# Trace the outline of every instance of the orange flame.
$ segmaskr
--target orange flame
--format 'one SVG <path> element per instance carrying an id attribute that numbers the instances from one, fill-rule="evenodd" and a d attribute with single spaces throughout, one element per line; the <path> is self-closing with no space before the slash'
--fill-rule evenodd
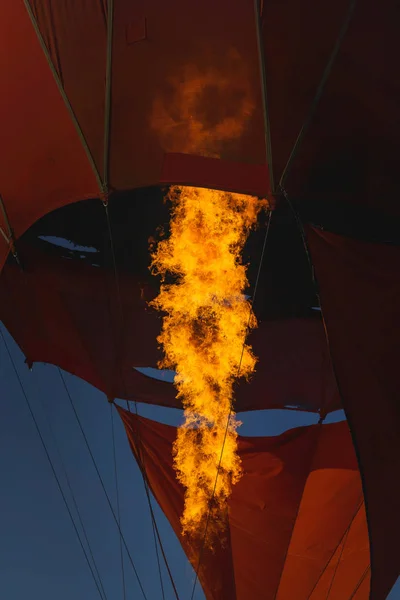
<path id="1" fill-rule="evenodd" d="M 255 105 L 252 90 L 245 63 L 235 49 L 230 49 L 224 58 L 223 66 L 208 65 L 202 66 L 191 64 L 183 66 L 178 74 L 169 80 L 169 94 L 158 97 L 154 100 L 150 120 L 151 127 L 156 131 L 165 150 L 169 152 L 179 152 L 199 154 L 210 157 L 220 157 L 226 144 L 241 138 L 255 110 Z"/>
<path id="2" fill-rule="evenodd" d="M 267 203 L 254 197 L 206 189 L 187 187 L 173 187 L 169 196 L 172 203 L 170 238 L 160 241 L 152 257 L 153 272 L 162 275 L 163 280 L 159 296 L 152 302 L 156 308 L 165 312 L 162 331 L 158 341 L 164 346 L 165 358 L 159 366 L 176 370 L 175 384 L 184 407 L 185 424 L 179 429 L 174 448 L 174 464 L 178 478 L 186 489 L 184 511 L 181 521 L 184 533 L 193 534 L 203 532 L 209 509 L 210 513 L 208 533 L 222 532 L 227 501 L 232 485 L 239 480 L 241 472 L 240 460 L 236 451 L 238 423 L 231 408 L 234 381 L 238 375 L 248 377 L 254 370 L 256 359 L 245 341 L 248 326 L 256 327 L 256 320 L 249 303 L 243 294 L 247 284 L 246 268 L 241 262 L 241 251 L 250 229 L 255 225 L 258 212 Z M 166 283 L 165 275 L 173 275 L 176 283 Z"/>

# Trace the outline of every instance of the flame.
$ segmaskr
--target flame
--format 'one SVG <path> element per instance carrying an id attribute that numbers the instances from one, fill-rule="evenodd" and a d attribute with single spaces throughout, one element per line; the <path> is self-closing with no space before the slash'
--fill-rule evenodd
<path id="1" fill-rule="evenodd" d="M 226 501 L 230 494 L 232 485 L 239 480 L 241 473 L 240 459 L 237 453 L 237 428 L 239 424 L 232 409 L 233 385 L 237 375 L 248 377 L 254 371 L 256 359 L 245 340 L 248 327 L 256 327 L 256 320 L 250 305 L 243 293 L 247 285 L 246 268 L 241 262 L 241 251 L 250 229 L 256 224 L 258 212 L 267 202 L 250 196 L 190 187 L 173 187 L 168 197 L 172 201 L 171 230 L 169 238 L 160 241 L 152 254 L 152 271 L 162 275 L 161 294 L 151 303 L 158 309 L 165 312 L 162 331 L 158 341 L 163 345 L 165 357 L 159 366 L 176 370 L 177 374 L 174 382 L 183 403 L 185 422 L 179 429 L 174 446 L 174 464 L 177 476 L 186 489 L 184 512 L 181 519 L 183 533 L 195 534 L 203 531 L 207 521 L 208 540 L 223 529 L 226 512 Z M 173 275 L 174 283 L 165 280 Z"/>
<path id="2" fill-rule="evenodd" d="M 231 49 L 227 53 L 221 66 L 209 65 L 200 67 L 196 64 L 185 65 L 177 75 L 169 79 L 170 94 L 158 97 L 154 100 L 149 124 L 159 137 L 164 149 L 169 152 L 180 152 L 198 154 L 210 157 L 220 157 L 226 143 L 240 139 L 244 132 L 255 110 L 255 104 L 251 86 L 245 63 L 235 49 Z"/>

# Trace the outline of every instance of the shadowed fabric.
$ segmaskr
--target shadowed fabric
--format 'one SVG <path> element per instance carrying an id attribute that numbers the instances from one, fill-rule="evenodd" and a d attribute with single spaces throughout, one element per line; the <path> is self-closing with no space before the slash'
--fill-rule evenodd
<path id="1" fill-rule="evenodd" d="M 296 428 L 276 437 L 239 438 L 239 452 L 245 474 L 234 488 L 230 498 L 227 538 L 223 548 L 216 542 L 214 551 L 205 549 L 201 563 L 199 577 L 208 600 L 292 600 L 294 596 L 299 600 L 326 600 L 328 589 L 335 600 L 348 598 L 358 585 L 369 566 L 369 543 L 359 474 L 347 424 L 342 423 Z M 174 529 L 189 559 L 196 569 L 201 541 L 182 536 L 179 519 L 183 509 L 183 489 L 176 479 L 172 464 L 172 444 L 176 435 L 175 428 L 142 418 L 119 408 L 134 455 L 145 467 L 147 478 L 153 493 Z M 361 592 L 356 597 L 360 600 L 368 600 L 368 576 Z"/>
<path id="2" fill-rule="evenodd" d="M 293 132 L 297 136 L 308 109 L 310 99 L 314 97 L 340 30 L 354 4 L 351 18 L 312 120 L 294 161 L 285 186 L 290 195 L 317 204 L 340 201 L 359 206 L 361 220 L 363 206 L 385 214 L 400 215 L 400 186 L 397 174 L 400 149 L 400 121 L 397 107 L 400 101 L 400 80 L 393 75 L 397 69 L 397 57 L 400 53 L 400 40 L 396 33 L 400 15 L 400 6 L 396 0 L 390 0 L 378 11 L 373 0 L 358 2 L 343 0 L 323 4 L 315 0 L 300 3 L 291 1 L 267 3 L 264 17 L 269 79 L 270 119 L 273 132 L 273 154 L 279 161 L 279 175 L 294 141 Z M 271 39 L 267 32 L 274 22 L 277 35 Z M 293 11 L 291 19 L 283 17 Z M 289 129 L 297 119 L 297 127 Z M 279 93 L 285 85 L 285 93 Z"/>
<path id="3" fill-rule="evenodd" d="M 298 409 L 324 414 L 341 408 L 341 403 L 329 356 L 324 329 L 319 316 L 313 318 L 285 319 L 261 322 L 258 328 L 250 334 L 248 339 L 258 360 L 256 370 L 250 382 L 239 384 L 235 396 L 235 410 L 240 411 L 245 409 L 280 408 L 287 406 Z"/>
<path id="4" fill-rule="evenodd" d="M 113 271 L 85 264 L 74 252 L 71 259 L 48 255 L 33 247 L 20 243 L 19 248 L 24 267 L 22 272 L 14 262 L 7 263 L 0 277 L 0 314 L 2 320 L 24 353 L 29 363 L 40 361 L 55 364 L 91 383 L 109 396 L 140 401 L 177 408 L 182 408 L 173 384 L 154 379 L 136 371 L 133 367 L 155 367 L 162 356 L 157 340 L 161 327 L 161 316 L 147 305 L 156 292 L 138 276 L 120 272 L 118 295 Z M 329 357 L 321 320 L 317 317 L 308 319 L 293 319 L 263 322 L 249 337 L 259 361 L 256 373 L 250 383 L 243 381 L 237 385 L 235 408 L 240 411 L 291 406 L 301 410 L 325 413 L 340 408 L 340 401 Z M 119 297 L 122 304 L 122 315 L 119 304 Z"/>
<path id="5" fill-rule="evenodd" d="M 397 28 L 400 16 L 400 8 L 397 0 L 389 0 L 378 10 L 374 0 L 355 2 L 351 0 L 339 0 L 332 2 L 284 0 L 265 2 L 262 14 L 272 155 L 275 184 L 279 182 L 297 137 L 309 114 L 310 108 L 342 28 L 351 13 L 350 19 L 318 104 L 284 185 L 292 197 L 317 204 L 339 201 L 393 215 L 400 215 L 400 186 L 397 174 L 400 149 L 400 121 L 398 113 L 400 98 L 399 78 L 395 77 L 400 46 Z"/>
<path id="6" fill-rule="evenodd" d="M 308 227 L 306 233 L 316 271 L 333 363 L 342 399 L 357 450 L 363 482 L 370 533 L 372 565 L 371 600 L 384 599 L 400 573 L 400 556 L 397 549 L 400 535 L 400 489 L 396 474 L 400 472 L 400 446 L 399 364 L 400 350 L 400 247 L 396 246 L 364 243 Z"/>

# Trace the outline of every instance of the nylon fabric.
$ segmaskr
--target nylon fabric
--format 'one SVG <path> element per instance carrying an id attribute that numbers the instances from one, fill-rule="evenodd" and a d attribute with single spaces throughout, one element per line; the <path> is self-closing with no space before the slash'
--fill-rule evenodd
<path id="1" fill-rule="evenodd" d="M 326 599 L 326 589 L 333 579 L 332 589 L 353 591 L 369 563 L 368 535 L 363 508 L 360 504 L 362 494 L 360 478 L 347 424 L 343 422 L 334 424 L 296 428 L 276 437 L 262 438 L 239 438 L 239 451 L 245 474 L 234 488 L 229 503 L 229 525 L 227 538 L 224 548 L 217 545 L 213 551 L 205 549 L 201 563 L 199 577 L 208 600 L 274 600 L 307 600 L 312 592 L 313 600 Z M 176 479 L 172 464 L 172 444 L 176 434 L 175 428 L 141 418 L 118 407 L 133 453 L 137 456 L 139 439 L 149 484 L 156 498 L 171 524 L 189 559 L 196 569 L 201 541 L 195 542 L 181 535 L 179 518 L 183 508 L 183 489 Z M 335 553 L 342 541 L 344 546 L 338 569 L 328 568 L 335 565 Z M 364 586 L 357 599 L 368 599 L 368 586 Z"/>
<path id="2" fill-rule="evenodd" d="M 112 57 L 110 155 L 110 191 L 169 183 L 209 186 L 262 195 L 269 194 L 254 6 L 246 0 L 212 2 L 203 0 L 167 2 L 115 0 Z M 341 204 L 376 207 L 383 213 L 400 215 L 396 163 L 399 152 L 400 124 L 397 113 L 400 91 L 394 77 L 399 44 L 396 27 L 400 11 L 396 0 L 389 0 L 382 11 L 370 0 L 357 5 L 311 125 L 300 148 L 287 181 L 289 195 L 307 203 L 331 203 L 336 197 Z M 1 193 L 17 240 L 39 217 L 65 204 L 100 195 L 99 185 L 30 20 L 23 0 L 1 5 L 0 77 L 7 92 L 1 96 L 2 142 L 0 153 Z M 262 18 L 272 158 L 275 182 L 279 179 L 304 121 L 348 10 L 349 0 L 326 3 L 311 0 L 301 3 L 289 0 L 264 4 Z M 103 156 L 107 17 L 105 1 L 28 0 L 53 65 L 84 136 L 100 176 L 104 175 Z M 0 267 L 8 251 L 6 240 L 0 239 Z"/>
<path id="3" fill-rule="evenodd" d="M 291 197 L 318 205 L 337 200 L 358 207 L 362 220 L 362 208 L 367 207 L 389 215 L 400 215 L 400 185 L 397 172 L 400 149 L 400 120 L 398 114 L 400 87 L 398 79 L 393 76 L 397 69 L 397 57 L 400 53 L 400 41 L 396 34 L 400 13 L 398 1 L 390 0 L 379 10 L 373 0 L 356 3 L 350 22 L 308 130 L 294 161 L 285 186 Z M 279 177 L 305 118 L 349 9 L 352 0 L 341 0 L 329 3 L 310 0 L 300 3 L 292 1 L 270 2 L 264 7 L 264 34 L 266 54 L 273 155 Z"/>
<path id="4" fill-rule="evenodd" d="M 55 364 L 91 383 L 109 396 L 181 408 L 174 386 L 166 381 L 159 381 L 135 371 L 133 367 L 156 367 L 162 355 L 157 343 L 162 321 L 160 315 L 147 305 L 157 292 L 135 275 L 119 272 L 119 286 L 124 318 L 123 324 L 113 271 L 86 264 L 73 253 L 71 260 L 43 253 L 38 249 L 20 242 L 19 250 L 25 271 L 21 271 L 15 263 L 8 263 L 0 276 L 0 312 L 2 320 L 21 348 L 30 363 L 39 361 Z M 324 332 L 320 318 L 292 319 L 262 322 L 249 338 L 260 361 L 251 383 L 243 381 L 237 385 L 235 407 L 239 411 L 273 408 L 283 408 L 288 405 L 302 410 L 328 412 L 338 409 L 341 405 L 327 350 Z"/>
<path id="5" fill-rule="evenodd" d="M 67 109 L 61 96 L 22 0 L 2 2 L 0 8 L 0 78 L 5 92 L 0 95 L 1 134 L 0 159 L 0 193 L 7 211 L 10 224 L 17 239 L 42 215 L 68 203 L 97 196 L 99 192 L 98 184 Z M 0 270 L 10 249 L 1 235 L 0 244 Z M 0 211 L 0 228 L 6 228 Z"/>
<path id="6" fill-rule="evenodd" d="M 327 329 L 332 359 L 344 407 L 351 429 L 360 464 L 363 481 L 371 544 L 372 567 L 371 588 L 371 600 L 384 600 L 400 573 L 400 557 L 397 550 L 400 533 L 400 519 L 399 515 L 400 493 L 396 475 L 400 470 L 400 417 L 398 385 L 398 365 L 400 353 L 400 246 L 365 243 L 308 227 L 306 232 L 319 286 L 322 307 Z"/>

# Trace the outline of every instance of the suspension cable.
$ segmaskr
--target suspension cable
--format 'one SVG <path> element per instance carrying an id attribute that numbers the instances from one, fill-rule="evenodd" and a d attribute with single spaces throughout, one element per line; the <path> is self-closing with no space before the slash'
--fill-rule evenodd
<path id="1" fill-rule="evenodd" d="M 310 107 L 296 140 L 286 165 L 283 171 L 279 184 L 280 186 L 284 187 L 293 162 L 297 155 L 300 147 L 307 131 L 311 123 L 329 77 L 343 41 L 348 30 L 356 4 L 356 0 L 350 0 L 345 18 L 340 30 L 333 49 L 326 65 Z"/>
<path id="2" fill-rule="evenodd" d="M 103 600 L 103 596 L 91 564 L 75 521 L 59 479 L 54 465 L 42 434 L 27 393 L 25 389 L 9 347 L 6 340 L 1 325 L 0 327 L 0 334 L 5 347 L 14 372 L 18 381 L 22 394 L 24 398 L 39 438 L 58 488 L 78 539 L 87 563 L 101 600 Z"/>
<path id="3" fill-rule="evenodd" d="M 179 600 L 176 586 L 173 577 L 162 542 L 158 527 L 156 521 L 155 515 L 152 507 L 144 465 L 137 463 L 141 472 L 147 500 L 152 522 L 153 534 L 155 542 L 155 549 L 159 572 L 161 592 L 164 600 L 164 589 L 161 568 L 159 560 L 156 536 L 158 540 L 164 561 L 170 580 L 176 599 Z M 105 209 L 111 254 L 119 309 L 122 326 L 125 322 L 125 317 L 122 302 L 118 271 L 116 258 L 115 247 L 108 207 L 108 202 L 102 202 Z M 120 370 L 121 380 L 126 393 L 125 384 L 122 370 Z M 139 415 L 136 398 L 134 402 L 136 416 Z M 138 437 L 138 446 L 141 447 L 140 434 Z M 126 401 L 129 412 L 130 408 L 128 401 Z M 140 454 L 139 461 L 142 462 Z"/>
<path id="4" fill-rule="evenodd" d="M 105 103 L 104 129 L 103 150 L 103 189 L 106 194 L 108 193 L 109 183 L 109 165 L 110 143 L 111 109 L 111 105 L 112 99 L 111 95 L 112 89 L 112 66 L 113 32 L 114 8 L 114 0 L 108 0 L 107 19 L 107 40 L 106 63 Z"/>
<path id="5" fill-rule="evenodd" d="M 105 496 L 111 512 L 119 532 L 133 570 L 143 596 L 147 600 L 145 592 L 127 544 L 114 510 L 108 493 L 91 449 L 80 419 L 75 407 L 72 397 L 61 369 L 57 367 L 61 380 L 77 422 L 94 467 L 98 477 Z"/>
<path id="6" fill-rule="evenodd" d="M 349 600 L 352 600 L 365 579 L 371 567 L 372 566 L 368 565 L 359 580 L 353 592 L 349 598 Z"/>
<path id="7" fill-rule="evenodd" d="M 112 434 L 113 456 L 114 467 L 115 483 L 116 493 L 117 511 L 118 523 L 121 524 L 120 502 L 119 491 L 119 485 L 116 453 L 115 434 L 114 426 L 113 407 L 112 403 L 110 403 L 110 410 L 111 428 Z M 124 563 L 123 546 L 121 536 L 119 538 L 120 551 L 121 567 L 121 571 L 123 591 L 123 599 L 126 600 L 126 589 L 125 570 Z"/>
<path id="8" fill-rule="evenodd" d="M 151 501 L 150 491 L 150 487 L 146 476 L 146 472 L 144 464 L 143 451 L 143 446 L 139 433 L 138 435 L 138 442 L 137 446 L 138 450 L 137 455 L 137 462 L 142 475 L 146 494 L 153 523 L 153 532 L 157 537 L 163 557 L 174 592 L 176 600 L 179 600 L 179 598 L 175 583 L 170 569 L 162 542 Z M 134 403 L 136 411 L 136 417 L 139 417 L 136 400 Z M 161 588 L 163 593 L 162 577 L 161 579 Z M 158 550 L 156 545 L 157 559 L 158 557 Z M 128 404 L 129 413 L 131 411 Z M 139 425 L 138 430 L 141 429 Z"/>
<path id="9" fill-rule="evenodd" d="M 327 599 L 330 593 L 333 582 L 344 548 L 351 527 L 354 521 L 362 506 L 363 501 L 361 500 L 351 520 L 339 541 L 336 546 L 333 550 L 323 570 L 320 574 L 313 587 L 310 593 L 310 598 L 313 593 L 322 577 L 326 571 L 338 548 L 343 543 L 341 550 L 333 576 L 329 587 L 328 592 Z"/>
<path id="10" fill-rule="evenodd" d="M 89 540 L 83 520 L 72 486 L 71 481 L 69 477 L 67 468 L 63 459 L 61 451 L 57 441 L 51 421 L 48 412 L 48 408 L 42 398 L 41 394 L 39 394 L 39 400 L 43 410 L 55 448 L 59 458 L 61 466 L 69 491 L 71 495 L 73 504 L 77 514 L 79 523 L 82 529 L 83 533 L 96 574 L 105 600 L 107 600 L 107 595 L 104 586 Z"/>
<path id="11" fill-rule="evenodd" d="M 112 256 L 115 254 L 110 222 L 108 208 L 108 196 L 106 196 L 102 203 L 104 207 L 106 215 L 109 240 Z M 117 300 L 119 304 L 119 310 L 122 312 L 121 298 L 119 288 L 119 282 L 116 269 L 116 261 L 113 260 L 114 277 L 117 285 Z M 126 596 L 126 586 L 124 572 L 124 558 L 122 553 L 120 551 L 121 559 L 121 567 L 123 583 L 123 595 L 125 600 Z M 112 317 L 109 294 L 107 294 L 107 306 L 111 324 L 112 321 Z M 113 417 L 112 404 L 111 402 L 112 428 L 113 443 L 114 445 L 114 430 Z M 117 466 L 115 448 L 114 449 L 114 465 L 115 475 L 117 472 Z M 114 338 L 114 348 L 115 356 L 117 356 L 117 345 Z M 119 509 L 118 510 L 118 521 L 120 525 L 121 519 Z M 122 541 L 120 536 L 120 550 L 122 546 Z M 105 154 L 105 165 L 108 158 Z M 107 124 L 106 126 L 105 132 L 107 132 Z M 109 4 L 109 11 L 111 9 Z M 111 72 L 109 76 L 111 79 Z M 122 371 L 121 373 L 121 380 L 122 378 Z"/>
<path id="12" fill-rule="evenodd" d="M 342 544 L 336 563 L 333 575 L 332 576 L 328 591 L 327 593 L 326 600 L 328 600 L 330 596 L 334 582 L 344 550 L 346 545 L 350 530 L 353 523 L 363 504 L 362 499 L 358 507 L 349 524 L 341 540 L 335 550 L 335 552 L 340 543 Z M 328 565 L 328 563 L 324 570 L 325 571 Z M 334 555 L 333 553 L 332 559 Z"/>
<path id="13" fill-rule="evenodd" d="M 201 562 L 203 555 L 211 512 L 212 503 L 214 498 L 220 468 L 230 421 L 233 408 L 233 403 L 231 399 L 229 412 L 218 465 L 212 494 L 209 504 L 205 528 L 199 555 L 195 576 L 195 580 L 193 586 L 191 596 L 191 600 L 193 600 L 198 579 Z M 254 305 L 258 287 L 268 237 L 272 215 L 272 211 L 269 209 L 265 235 L 256 278 L 253 295 L 251 302 L 245 338 L 243 342 L 241 355 L 237 375 L 239 378 L 241 367 L 247 334 L 248 334 L 251 319 L 252 309 Z"/>
<path id="14" fill-rule="evenodd" d="M 150 512 L 152 523 L 153 538 L 154 542 L 157 563 L 159 575 L 162 600 L 165 600 L 164 584 L 163 581 L 160 561 L 156 534 L 156 530 L 155 517 L 152 506 L 151 499 L 149 492 L 147 480 L 144 473 L 144 462 L 142 457 L 140 460 L 141 462 L 140 469 L 142 476 L 146 495 Z M 135 400 L 136 416 L 138 416 L 137 404 Z M 173 584 L 174 589 L 175 593 L 177 592 Z M 157 535 L 158 533 L 158 527 L 157 529 Z M 141 450 L 138 451 L 141 452 Z"/>
<path id="15" fill-rule="evenodd" d="M 120 287 L 115 251 L 114 241 L 108 207 L 108 203 L 107 201 L 102 203 L 105 209 L 111 254 L 113 267 L 114 277 L 117 294 L 117 299 L 122 327 L 125 322 Z M 155 530 L 154 515 L 149 501 L 148 492 L 146 488 L 147 483 L 145 478 L 143 477 L 143 473 L 140 466 L 140 469 L 143 479 L 147 499 L 152 520 L 152 525 L 153 537 L 155 545 L 155 550 L 157 563 L 159 574 L 162 599 L 165 600 L 164 588 L 160 563 L 159 558 L 157 543 L 155 535 Z M 125 381 L 124 380 L 122 369 L 120 368 L 121 381 L 126 395 Z M 108 303 L 108 307 L 111 321 L 111 310 L 110 303 Z M 126 400 L 127 407 L 130 413 L 130 408 L 128 400 Z M 138 415 L 137 403 L 135 402 L 136 415 Z M 117 346 L 114 344 L 115 353 L 117 354 Z M 169 573 L 170 573 L 169 566 L 166 565 Z M 175 590 L 175 587 L 173 581 L 172 583 Z"/>

